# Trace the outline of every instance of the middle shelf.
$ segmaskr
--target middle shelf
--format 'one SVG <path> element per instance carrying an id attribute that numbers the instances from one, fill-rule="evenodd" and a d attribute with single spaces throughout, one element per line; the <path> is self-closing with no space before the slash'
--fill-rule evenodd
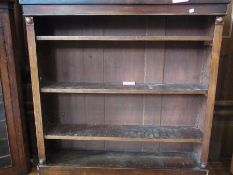
<path id="1" fill-rule="evenodd" d="M 179 35 L 181 36 L 36 36 L 36 39 L 39 41 L 203 41 L 212 42 L 212 37 L 210 36 L 185 36 Z"/>
<path id="2" fill-rule="evenodd" d="M 208 91 L 208 86 L 204 85 L 184 84 L 164 84 L 148 83 L 142 84 L 144 83 L 137 83 L 134 85 L 124 85 L 120 83 L 51 83 L 53 84 L 42 85 L 41 92 L 46 93 L 77 93 L 88 94 L 92 93 L 97 94 L 177 94 L 190 95 L 194 94 L 201 95 L 207 95 Z"/>
<path id="3" fill-rule="evenodd" d="M 127 141 L 132 142 L 130 141 L 147 142 L 164 142 L 187 143 L 201 143 L 202 139 L 202 133 L 200 129 L 193 127 L 176 127 L 170 126 L 166 127 L 164 126 L 160 127 L 146 126 L 124 125 L 84 125 L 64 124 L 60 124 L 53 127 L 49 127 L 45 132 L 45 139 L 58 140 L 71 140 L 94 141 Z"/>

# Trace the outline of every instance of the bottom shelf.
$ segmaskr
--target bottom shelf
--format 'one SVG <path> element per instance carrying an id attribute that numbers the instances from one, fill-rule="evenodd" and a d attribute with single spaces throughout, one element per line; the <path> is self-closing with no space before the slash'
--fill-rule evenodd
<path id="1" fill-rule="evenodd" d="M 48 157 L 48 164 L 53 165 L 74 165 L 78 167 L 90 167 L 95 168 L 99 167 L 103 168 L 107 167 L 112 168 L 167 168 L 192 168 L 197 166 L 197 162 L 195 157 L 193 154 L 183 153 L 161 153 L 153 154 L 155 153 L 125 152 L 116 152 L 94 151 L 60 151 L 53 154 Z"/>
<path id="2" fill-rule="evenodd" d="M 187 153 L 156 153 L 158 154 L 150 153 L 140 153 L 118 152 L 91 151 L 59 151 L 54 154 L 48 155 L 47 160 L 47 165 L 40 165 L 40 170 L 41 174 L 57 173 L 70 174 L 72 171 L 74 174 L 100 174 L 104 175 L 109 173 L 110 174 L 126 174 L 126 172 L 132 173 L 141 174 L 148 172 L 148 174 L 153 174 L 157 172 L 162 175 L 170 174 L 171 172 L 175 172 L 184 174 L 203 175 L 207 172 L 198 168 L 198 164 L 195 155 Z"/>

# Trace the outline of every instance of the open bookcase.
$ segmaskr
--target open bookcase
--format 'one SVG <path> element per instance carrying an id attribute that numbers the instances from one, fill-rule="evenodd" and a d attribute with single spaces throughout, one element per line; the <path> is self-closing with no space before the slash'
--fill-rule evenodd
<path id="1" fill-rule="evenodd" d="M 70 1 L 62 2 L 50 0 L 46 1 L 22 0 L 26 24 L 31 71 L 34 106 L 36 120 L 38 151 L 40 160 L 39 169 L 41 174 L 138 174 L 155 174 L 168 175 L 172 173 L 178 174 L 197 175 L 206 174 L 206 169 L 211 131 L 219 60 L 219 55 L 222 36 L 223 16 L 226 12 L 227 0 L 204 1 L 191 0 L 187 3 L 175 4 L 169 1 L 120 1 Z"/>

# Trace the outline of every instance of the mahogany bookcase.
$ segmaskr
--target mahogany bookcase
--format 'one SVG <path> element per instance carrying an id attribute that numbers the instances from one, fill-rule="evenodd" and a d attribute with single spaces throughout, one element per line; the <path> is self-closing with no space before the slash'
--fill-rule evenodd
<path id="1" fill-rule="evenodd" d="M 178 3 L 174 0 L 129 0 L 68 0 L 64 1 L 46 0 L 20 0 L 25 18 L 31 73 L 38 151 L 40 161 L 39 166 L 39 174 L 100 174 L 104 175 L 115 174 L 154 174 L 167 175 L 174 174 L 199 175 L 207 173 L 206 169 L 208 157 L 219 62 L 219 55 L 222 37 L 223 19 L 227 6 L 228 0 L 192 0 L 182 3 Z"/>

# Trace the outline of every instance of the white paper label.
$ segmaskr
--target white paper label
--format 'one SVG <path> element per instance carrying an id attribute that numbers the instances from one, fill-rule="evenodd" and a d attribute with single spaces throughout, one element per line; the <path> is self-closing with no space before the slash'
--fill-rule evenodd
<path id="1" fill-rule="evenodd" d="M 125 86 L 129 86 L 132 85 L 130 86 L 137 84 L 134 82 L 123 82 L 123 85 Z"/>
<path id="2" fill-rule="evenodd" d="M 189 13 L 194 13 L 195 11 L 195 9 L 193 8 L 191 9 L 189 9 Z"/>
<path id="3" fill-rule="evenodd" d="M 178 3 L 189 2 L 189 0 L 172 0 L 172 3 Z"/>

